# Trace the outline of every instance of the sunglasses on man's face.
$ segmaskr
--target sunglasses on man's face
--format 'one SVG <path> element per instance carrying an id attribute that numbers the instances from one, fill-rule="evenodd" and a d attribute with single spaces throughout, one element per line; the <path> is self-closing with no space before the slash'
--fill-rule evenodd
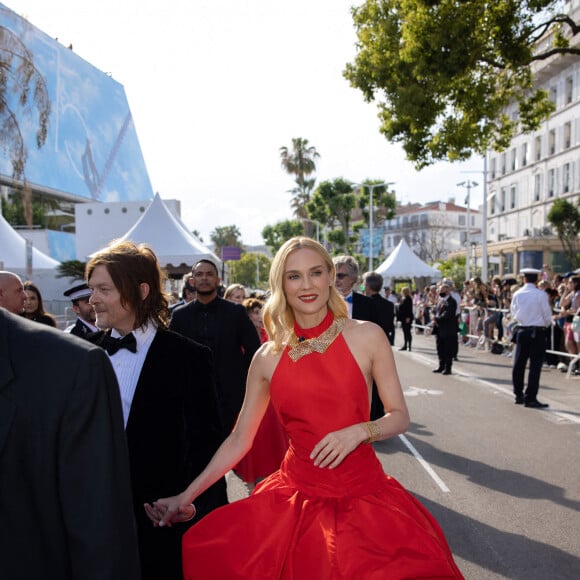
<path id="1" fill-rule="evenodd" d="M 337 273 L 336 276 L 337 279 L 341 280 L 351 277 L 346 273 Z"/>

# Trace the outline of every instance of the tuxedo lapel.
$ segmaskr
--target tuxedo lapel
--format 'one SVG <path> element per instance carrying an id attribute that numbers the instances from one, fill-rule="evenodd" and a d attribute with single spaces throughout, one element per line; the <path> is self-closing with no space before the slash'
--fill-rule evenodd
<path id="1" fill-rule="evenodd" d="M 150 382 L 155 382 L 161 379 L 157 366 L 167 360 L 160 351 L 162 350 L 162 340 L 160 331 L 158 329 L 148 351 L 139 375 L 127 421 L 126 432 L 139 431 L 142 422 L 143 414 L 143 410 L 146 404 L 146 399 L 147 387 Z"/>

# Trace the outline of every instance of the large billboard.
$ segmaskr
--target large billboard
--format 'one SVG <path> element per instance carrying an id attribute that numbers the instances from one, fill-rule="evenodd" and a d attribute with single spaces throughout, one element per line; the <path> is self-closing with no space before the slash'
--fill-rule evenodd
<path id="1" fill-rule="evenodd" d="M 32 55 L 34 64 L 45 80 L 51 103 L 51 111 L 46 142 L 41 149 L 37 149 L 35 117 L 18 116 L 19 105 L 8 91 L 5 97 L 16 113 L 28 155 L 24 176 L 30 184 L 49 188 L 93 201 L 131 201 L 152 199 L 153 192 L 123 86 L 79 57 L 73 50 L 63 46 L 0 3 L 0 26 L 14 33 Z M 10 160 L 4 151 L 0 151 L 0 174 L 10 177 L 13 173 Z M 0 57 L 3 48 L 0 34 Z"/>

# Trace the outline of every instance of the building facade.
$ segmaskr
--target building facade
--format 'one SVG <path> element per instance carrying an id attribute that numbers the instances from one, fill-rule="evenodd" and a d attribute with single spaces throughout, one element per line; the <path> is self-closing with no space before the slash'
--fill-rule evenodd
<path id="1" fill-rule="evenodd" d="M 487 229 L 489 274 L 514 274 L 524 267 L 540 268 L 546 263 L 556 272 L 564 272 L 571 267 L 560 242 L 548 221 L 548 214 L 555 200 L 561 197 L 575 204 L 580 194 L 580 60 L 577 55 L 555 55 L 534 65 L 535 85 L 546 90 L 555 106 L 553 114 L 533 133 L 515 135 L 508 149 L 502 152 L 490 151 L 487 155 Z M 575 22 L 580 18 L 580 0 L 574 0 L 565 4 Z M 517 105 L 506 111 L 515 119 L 517 115 Z M 549 36 L 543 42 L 549 42 Z M 481 248 L 477 252 L 481 257 Z M 580 45 L 577 38 L 575 44 Z"/>

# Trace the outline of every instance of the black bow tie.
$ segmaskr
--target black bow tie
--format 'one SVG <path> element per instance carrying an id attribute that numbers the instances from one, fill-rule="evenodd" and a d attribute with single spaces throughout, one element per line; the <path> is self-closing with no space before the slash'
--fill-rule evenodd
<path id="1" fill-rule="evenodd" d="M 102 342 L 99 344 L 106 350 L 109 355 L 113 355 L 122 348 L 126 348 L 131 352 L 136 353 L 137 349 L 137 344 L 136 339 L 133 333 L 130 333 L 121 338 L 115 338 L 108 335 L 103 336 Z"/>

